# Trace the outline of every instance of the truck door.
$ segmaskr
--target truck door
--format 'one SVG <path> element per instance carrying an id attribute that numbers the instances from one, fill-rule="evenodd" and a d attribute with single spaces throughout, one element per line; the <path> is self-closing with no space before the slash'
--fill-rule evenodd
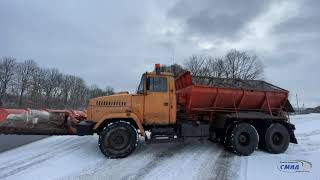
<path id="1" fill-rule="evenodd" d="M 170 100 L 168 88 L 169 86 L 168 82 L 168 78 L 164 76 L 149 76 L 146 80 L 146 91 L 145 102 L 144 123 L 147 124 L 168 124 L 170 120 L 170 113 L 169 108 Z"/>

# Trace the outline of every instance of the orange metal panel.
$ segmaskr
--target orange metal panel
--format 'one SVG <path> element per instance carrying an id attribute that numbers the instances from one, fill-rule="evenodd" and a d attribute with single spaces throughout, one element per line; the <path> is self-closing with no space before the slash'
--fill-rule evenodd
<path id="1" fill-rule="evenodd" d="M 183 105 L 187 113 L 192 113 L 194 110 L 201 111 L 201 109 L 205 111 L 216 111 L 235 112 L 243 110 L 268 111 L 271 115 L 273 111 L 280 111 L 282 107 L 286 101 L 288 97 L 288 91 L 285 90 L 270 84 L 263 81 L 248 81 L 248 83 L 260 83 L 260 88 L 241 87 L 237 86 L 233 87 L 228 83 L 229 87 L 225 87 L 217 85 L 206 85 L 205 83 L 209 84 L 210 82 L 206 81 L 202 84 L 197 84 L 192 81 L 192 77 L 190 72 L 186 72 L 176 79 L 177 97 L 179 104 Z M 243 84 L 247 83 L 245 80 L 234 80 L 236 81 L 242 81 Z M 230 79 L 228 79 L 221 79 L 226 81 Z M 219 80 L 217 77 L 215 80 Z"/>

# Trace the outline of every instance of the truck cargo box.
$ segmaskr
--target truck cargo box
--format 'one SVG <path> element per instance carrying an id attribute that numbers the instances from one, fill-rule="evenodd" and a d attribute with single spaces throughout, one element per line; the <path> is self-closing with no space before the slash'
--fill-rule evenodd
<path id="1" fill-rule="evenodd" d="M 223 78 L 202 77 L 198 76 L 192 76 L 190 72 L 185 72 L 176 79 L 175 84 L 178 104 L 182 106 L 186 113 L 194 113 L 199 111 L 206 112 L 228 112 L 251 111 L 257 111 L 266 112 L 272 115 L 274 115 L 282 111 L 294 111 L 288 100 L 288 91 L 286 90 L 261 80 L 247 80 Z"/>

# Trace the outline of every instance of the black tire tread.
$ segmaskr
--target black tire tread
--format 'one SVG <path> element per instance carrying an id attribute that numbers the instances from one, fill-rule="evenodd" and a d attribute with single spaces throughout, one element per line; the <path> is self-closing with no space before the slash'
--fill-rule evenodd
<path id="1" fill-rule="evenodd" d="M 264 136 L 265 142 L 265 149 L 269 152 L 274 154 L 278 154 L 282 153 L 286 151 L 289 145 L 290 141 L 290 135 L 288 129 L 283 125 L 279 123 L 274 123 L 269 126 L 269 127 L 266 131 L 265 138 Z M 272 147 L 270 145 L 271 142 L 266 142 L 268 141 L 266 136 L 268 135 L 268 131 L 269 131 L 273 128 L 279 129 L 277 130 L 282 132 L 281 133 L 285 136 L 286 136 L 284 140 L 286 141 L 282 148 L 276 149 L 272 149 Z"/>
<path id="2" fill-rule="evenodd" d="M 99 144 L 99 148 L 104 155 L 108 158 L 110 159 L 121 158 L 127 157 L 129 155 L 133 152 L 138 144 L 138 139 L 139 141 L 138 134 L 138 133 L 135 127 L 128 122 L 126 121 L 119 121 L 115 122 L 112 122 L 106 125 L 102 131 L 99 136 L 99 141 L 98 139 Z M 135 142 L 132 142 L 129 149 L 124 153 L 120 154 L 114 154 L 108 153 L 108 152 L 103 144 L 104 140 L 104 138 L 109 130 L 115 127 L 119 127 L 120 126 L 124 126 L 127 128 L 131 128 L 135 133 Z"/>
<path id="3" fill-rule="evenodd" d="M 234 124 L 229 124 L 226 129 L 225 136 L 224 135 L 222 142 L 223 140 L 222 144 L 224 145 L 225 149 L 231 151 L 233 150 L 231 144 L 231 134 L 232 130 L 236 125 L 238 123 L 232 123 Z"/>
<path id="4" fill-rule="evenodd" d="M 259 142 L 259 135 L 255 128 L 255 127 L 248 123 L 244 123 L 238 123 L 234 126 L 233 127 L 230 134 L 230 142 L 232 151 L 236 154 L 240 156 L 247 156 L 251 154 L 257 147 Z M 254 143 L 253 146 L 254 146 L 252 151 L 248 153 L 240 152 L 237 148 L 233 143 L 234 141 L 235 143 L 235 134 L 237 129 L 238 131 L 238 128 L 243 128 L 250 129 L 254 131 L 254 135 L 257 137 L 257 142 L 252 142 Z M 240 127 L 241 126 L 243 127 Z"/>

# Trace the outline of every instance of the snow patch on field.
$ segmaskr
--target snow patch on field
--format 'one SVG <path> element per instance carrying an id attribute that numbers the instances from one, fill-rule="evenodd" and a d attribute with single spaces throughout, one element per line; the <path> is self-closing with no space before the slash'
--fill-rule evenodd
<path id="1" fill-rule="evenodd" d="M 289 149 L 283 154 L 271 154 L 258 150 L 248 157 L 240 157 L 224 150 L 221 145 L 205 141 L 192 140 L 182 144 L 162 144 L 146 145 L 142 139 L 140 139 L 139 145 L 132 155 L 123 159 L 108 159 L 103 156 L 100 151 L 97 144 L 98 140 L 98 136 L 87 136 L 83 137 L 69 136 L 57 136 L 44 139 L 0 154 L 0 179 L 113 179 L 206 179 L 228 180 L 231 179 L 241 180 L 272 179 L 320 179 L 320 159 L 319 155 L 320 147 L 320 114 L 311 114 L 307 115 L 302 115 L 292 116 L 291 120 L 296 126 L 296 134 L 299 144 L 290 144 Z M 284 172 L 279 170 L 279 163 L 294 160 L 304 160 L 312 163 L 312 169 L 308 172 Z"/>

